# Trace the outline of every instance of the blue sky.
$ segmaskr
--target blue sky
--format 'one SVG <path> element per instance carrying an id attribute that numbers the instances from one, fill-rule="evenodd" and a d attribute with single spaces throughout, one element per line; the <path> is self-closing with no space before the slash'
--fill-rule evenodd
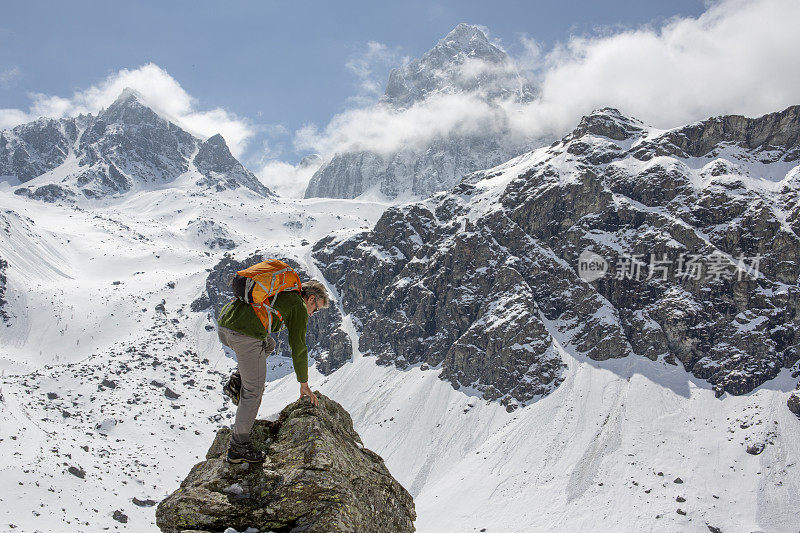
<path id="1" fill-rule="evenodd" d="M 138 2 L 96 1 L 4 1 L 0 21 L 0 129 L 43 116 L 66 116 L 95 111 L 109 104 L 124 84 L 133 86 L 147 97 L 149 103 L 194 133 L 205 137 L 221 131 L 236 155 L 265 180 L 296 181 L 296 193 L 310 176 L 286 176 L 303 155 L 314 152 L 324 155 L 375 142 L 385 147 L 415 141 L 407 138 L 386 139 L 395 131 L 410 131 L 409 121 L 427 113 L 426 121 L 452 120 L 457 112 L 476 112 L 469 102 L 447 102 L 448 106 L 417 109 L 403 117 L 362 112 L 382 93 L 388 71 L 405 57 L 420 57 L 461 21 L 486 27 L 490 38 L 524 66 L 534 65 L 542 99 L 525 108 L 503 109 L 523 135 L 533 137 L 566 133 L 584 113 L 609 105 L 658 127 L 672 127 L 718 114 L 738 113 L 754 116 L 800 103 L 800 38 L 795 26 L 800 17 L 798 0 L 628 1 L 606 2 L 588 1 L 408 2 L 142 1 Z"/>
<path id="2" fill-rule="evenodd" d="M 255 121 L 281 124 L 292 131 L 309 122 L 323 125 L 336 113 L 345 109 L 358 81 L 345 64 L 361 53 L 369 40 L 379 42 L 402 55 L 419 57 L 461 21 L 484 26 L 512 52 L 521 52 L 519 37 L 523 33 L 547 45 L 568 38 L 571 33 L 593 32 L 597 26 L 634 26 L 678 15 L 696 15 L 705 10 L 701 1 L 624 1 L 611 3 L 592 1 L 568 2 L 561 1 L 455 2 L 313 2 L 237 1 L 219 2 L 175 1 L 143 2 L 93 1 L 47 2 L 30 0 L 5 2 L 0 29 L 0 72 L 16 72 L 0 88 L 0 107 L 26 108 L 31 92 L 65 96 L 97 82 L 120 68 L 134 68 L 151 61 L 163 68 L 206 107 L 221 107 Z M 379 65 L 384 80 L 390 65 Z"/>

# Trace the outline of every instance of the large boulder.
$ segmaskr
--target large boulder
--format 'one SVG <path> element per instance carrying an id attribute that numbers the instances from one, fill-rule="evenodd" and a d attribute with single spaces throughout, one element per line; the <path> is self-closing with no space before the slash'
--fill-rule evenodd
<path id="1" fill-rule="evenodd" d="M 164 532 L 176 533 L 190 530 L 220 532 L 231 526 L 240 532 L 253 527 L 260 531 L 303 532 L 365 531 L 380 532 L 415 532 L 413 522 L 416 518 L 414 503 L 409 493 L 392 477 L 380 456 L 366 448 L 353 428 L 351 417 L 342 406 L 317 391 L 319 405 L 315 407 L 305 397 L 282 409 L 277 422 L 257 420 L 252 433 L 255 448 L 267 451 L 267 459 L 263 465 L 230 465 L 224 459 L 231 433 L 229 428 L 220 429 L 204 461 L 194 467 L 178 489 L 159 504 L 156 513 L 157 526 Z"/>

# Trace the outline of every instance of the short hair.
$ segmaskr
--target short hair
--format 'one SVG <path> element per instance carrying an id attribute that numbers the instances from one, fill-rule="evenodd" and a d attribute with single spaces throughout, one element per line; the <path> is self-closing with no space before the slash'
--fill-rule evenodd
<path id="1" fill-rule="evenodd" d="M 315 300 L 319 303 L 319 308 L 327 308 L 330 302 L 326 288 L 322 283 L 316 280 L 310 280 L 302 283 L 301 291 L 304 296 L 315 296 Z"/>

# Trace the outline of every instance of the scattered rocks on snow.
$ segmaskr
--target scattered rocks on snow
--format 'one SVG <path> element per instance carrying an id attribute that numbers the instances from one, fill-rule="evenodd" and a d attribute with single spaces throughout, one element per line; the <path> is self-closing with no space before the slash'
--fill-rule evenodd
<path id="1" fill-rule="evenodd" d="M 754 455 L 758 455 L 762 453 L 765 447 L 765 443 L 761 442 L 748 445 L 746 450 L 748 454 Z"/>
<path id="2" fill-rule="evenodd" d="M 168 387 L 166 387 L 164 392 L 164 396 L 169 399 L 173 400 L 177 399 L 181 397 L 181 395 L 175 392 L 171 389 Z"/>
<path id="3" fill-rule="evenodd" d="M 73 475 L 79 478 L 84 479 L 86 474 L 85 470 L 83 468 L 74 466 L 70 466 L 68 469 L 68 472 Z"/>
<path id="4" fill-rule="evenodd" d="M 147 499 L 141 500 L 136 497 L 133 497 L 132 502 L 136 505 L 140 507 L 151 507 L 158 503 L 151 499 Z"/>

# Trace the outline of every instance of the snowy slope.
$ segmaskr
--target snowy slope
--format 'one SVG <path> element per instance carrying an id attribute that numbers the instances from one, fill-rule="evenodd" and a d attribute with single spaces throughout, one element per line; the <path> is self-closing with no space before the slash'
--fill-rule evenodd
<path id="1" fill-rule="evenodd" d="M 158 501 L 173 489 L 204 452 L 219 424 L 227 424 L 232 412 L 219 393 L 220 383 L 235 363 L 224 354 L 207 314 L 189 312 L 189 305 L 205 288 L 206 273 L 227 253 L 245 257 L 257 249 L 303 262 L 313 242 L 329 232 L 368 228 L 384 209 L 384 205 L 323 199 L 288 202 L 260 196 L 244 189 L 220 192 L 215 196 L 189 195 L 179 183 L 172 187 L 134 193 L 117 200 L 79 202 L 75 205 L 47 205 L 15 195 L 6 185 L 0 191 L 0 241 L 0 256 L 8 262 L 6 299 L 9 322 L 0 323 L 0 361 L 2 373 L 0 411 L 0 484 L 15 489 L 0 496 L 0 523 L 25 531 L 96 531 L 103 528 L 138 531 L 154 530 L 154 509 L 147 500 Z M 270 378 L 285 377 L 296 384 L 290 359 L 272 357 Z M 229 238 L 237 245 L 233 251 L 215 245 L 217 238 Z"/>
<path id="2" fill-rule="evenodd" d="M 100 200 L 78 200 L 74 205 L 47 204 L 15 195 L 10 184 L 0 184 L 0 258 L 6 260 L 8 322 L 0 322 L 0 473 L 0 528 L 15 531 L 155 531 L 154 504 L 173 490 L 206 451 L 217 428 L 230 422 L 232 411 L 220 393 L 220 382 L 235 363 L 223 352 L 207 314 L 190 312 L 189 305 L 204 291 L 207 273 L 227 252 L 243 258 L 257 250 L 295 259 L 316 276 L 321 271 L 311 260 L 312 243 L 332 233 L 344 238 L 374 226 L 387 205 L 352 200 L 264 198 L 243 188 L 206 195 L 193 194 L 193 172 L 169 184 Z M 414 495 L 420 532 L 677 530 L 684 531 L 798 531 L 800 519 L 795 511 L 800 485 L 800 421 L 786 409 L 786 398 L 796 383 L 786 370 L 748 394 L 716 397 L 710 385 L 677 366 L 632 355 L 600 362 L 576 354 L 557 326 L 540 317 L 554 337 L 549 348 L 564 363 L 563 381 L 549 394 L 509 413 L 499 402 L 483 400 L 481 392 L 463 385 L 458 391 L 440 378 L 442 367 L 412 364 L 405 369 L 376 365 L 376 358 L 355 351 L 354 359 L 327 377 L 310 367 L 309 383 L 347 408 L 365 445 L 382 456 L 392 474 Z M 299 395 L 290 360 L 272 356 L 260 416 L 270 417 Z M 468 217 L 477 218 L 498 207 L 497 194 L 537 156 L 528 154 L 506 164 L 497 175 L 477 181 Z M 698 161 L 691 171 L 699 180 L 708 161 Z M 355 342 L 358 335 L 351 315 L 344 323 Z"/>

